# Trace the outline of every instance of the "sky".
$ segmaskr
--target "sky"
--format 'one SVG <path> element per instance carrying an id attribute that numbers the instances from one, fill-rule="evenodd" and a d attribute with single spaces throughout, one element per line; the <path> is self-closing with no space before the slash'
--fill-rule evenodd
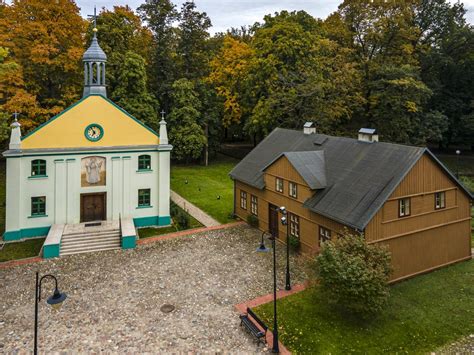
<path id="1" fill-rule="evenodd" d="M 213 24 L 211 33 L 224 32 L 231 27 L 239 27 L 243 25 L 251 25 L 257 22 L 261 22 L 265 15 L 284 10 L 304 10 L 313 16 L 323 19 L 336 10 L 338 5 L 343 0 L 233 0 L 195 0 L 198 10 L 207 12 Z M 116 5 L 128 5 L 132 8 L 135 9 L 146 0 L 76 0 L 76 2 L 81 9 L 81 12 L 84 17 L 88 14 L 92 14 L 95 4 L 98 9 L 104 7 L 111 9 Z M 467 21 L 474 25 L 474 0 L 464 0 L 463 3 L 468 11 L 467 16 Z M 179 7 L 183 1 L 172 0 Z"/>

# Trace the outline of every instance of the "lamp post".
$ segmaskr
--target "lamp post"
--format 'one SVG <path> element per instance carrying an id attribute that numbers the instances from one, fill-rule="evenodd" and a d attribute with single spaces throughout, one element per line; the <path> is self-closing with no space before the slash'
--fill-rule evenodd
<path id="1" fill-rule="evenodd" d="M 459 159 L 461 152 L 460 150 L 456 150 L 457 159 L 456 160 L 456 178 L 459 179 Z"/>
<path id="2" fill-rule="evenodd" d="M 273 334 L 273 338 L 272 353 L 279 353 L 278 329 L 277 316 L 277 285 L 276 262 L 276 237 L 272 236 L 268 238 L 272 241 L 273 257 L 273 294 L 274 316 Z M 265 231 L 262 235 L 262 239 L 261 244 L 257 250 L 257 251 L 262 252 L 267 252 L 270 250 L 265 247 L 263 238 L 265 233 Z"/>
<path id="3" fill-rule="evenodd" d="M 43 276 L 39 279 L 39 274 L 40 273 L 36 272 L 35 300 L 35 318 L 34 341 L 34 355 L 37 355 L 38 351 L 37 349 L 38 341 L 38 313 L 39 303 L 41 300 L 41 291 L 42 281 L 46 278 L 52 278 L 55 282 L 55 289 L 53 295 L 47 299 L 47 303 L 51 305 L 54 308 L 61 308 L 62 302 L 66 299 L 67 295 L 65 293 L 61 293 L 58 288 L 58 282 L 55 276 L 48 274 Z"/>
<path id="4" fill-rule="evenodd" d="M 286 208 L 282 205 L 279 209 L 282 214 L 281 221 L 282 225 L 287 227 L 286 228 L 286 249 L 287 253 L 286 264 L 286 277 L 285 290 L 291 290 L 290 272 L 289 259 L 290 250 L 289 243 L 289 229 L 288 231 L 289 226 Z"/>

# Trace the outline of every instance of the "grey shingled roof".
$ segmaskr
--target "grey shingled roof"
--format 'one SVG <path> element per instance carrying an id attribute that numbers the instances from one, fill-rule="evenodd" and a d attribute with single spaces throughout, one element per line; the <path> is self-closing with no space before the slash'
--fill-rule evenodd
<path id="1" fill-rule="evenodd" d="M 265 187 L 263 170 L 272 162 L 284 153 L 295 152 L 324 151 L 326 173 L 326 188 L 315 191 L 315 194 L 304 203 L 305 207 L 317 213 L 359 230 L 364 230 L 367 225 L 401 181 L 424 153 L 428 153 L 471 198 L 470 194 L 440 162 L 425 148 L 379 142 L 363 142 L 356 139 L 315 134 L 306 135 L 299 131 L 277 128 L 253 150 L 231 171 L 230 176 L 235 179 L 260 189 Z"/>
<path id="2" fill-rule="evenodd" d="M 273 161 L 262 169 L 264 170 L 271 165 L 282 156 L 284 155 L 312 190 L 325 188 L 327 186 L 326 179 L 326 171 L 324 151 L 318 151 L 289 152 L 285 152 L 280 155 Z"/>

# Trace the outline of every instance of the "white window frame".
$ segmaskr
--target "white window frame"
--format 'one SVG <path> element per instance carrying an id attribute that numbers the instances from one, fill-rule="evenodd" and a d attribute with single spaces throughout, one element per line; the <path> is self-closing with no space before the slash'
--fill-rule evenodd
<path id="1" fill-rule="evenodd" d="M 299 238 L 300 236 L 300 220 L 299 216 L 296 215 L 291 213 L 289 216 L 290 220 L 290 235 L 294 237 Z"/>
<path id="2" fill-rule="evenodd" d="M 319 229 L 319 245 L 320 245 L 325 242 L 330 240 L 331 238 L 331 230 L 328 229 L 322 226 L 320 226 Z"/>
<path id="3" fill-rule="evenodd" d="M 277 177 L 275 181 L 275 190 L 278 192 L 283 193 L 284 191 L 284 183 L 283 179 Z"/>
<path id="4" fill-rule="evenodd" d="M 293 182 L 289 182 L 289 189 L 288 187 L 289 192 L 289 196 L 296 199 L 297 197 L 297 184 Z"/>
<path id="5" fill-rule="evenodd" d="M 251 195 L 251 212 L 253 215 L 258 216 L 258 200 L 257 196 Z"/>
<path id="6" fill-rule="evenodd" d="M 445 191 L 440 191 L 442 192 L 436 192 L 435 195 L 435 209 L 444 209 L 446 206 L 446 195 Z"/>
<path id="7" fill-rule="evenodd" d="M 399 208 L 399 217 L 406 217 L 411 215 L 411 202 L 410 198 L 402 198 L 398 200 Z"/>
<path id="8" fill-rule="evenodd" d="M 240 191 L 240 207 L 245 210 L 247 210 L 247 192 L 243 191 Z"/>

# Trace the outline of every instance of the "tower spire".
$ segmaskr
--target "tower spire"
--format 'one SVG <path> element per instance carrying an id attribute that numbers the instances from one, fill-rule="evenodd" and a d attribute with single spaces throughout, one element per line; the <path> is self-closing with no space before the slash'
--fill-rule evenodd
<path id="1" fill-rule="evenodd" d="M 105 66 L 107 59 L 106 55 L 99 45 L 97 37 L 97 16 L 96 7 L 94 7 L 94 15 L 88 15 L 89 18 L 93 20 L 93 36 L 90 47 L 86 51 L 83 56 L 84 70 L 84 88 L 83 97 L 93 94 L 97 94 L 106 97 L 105 72 Z"/>

